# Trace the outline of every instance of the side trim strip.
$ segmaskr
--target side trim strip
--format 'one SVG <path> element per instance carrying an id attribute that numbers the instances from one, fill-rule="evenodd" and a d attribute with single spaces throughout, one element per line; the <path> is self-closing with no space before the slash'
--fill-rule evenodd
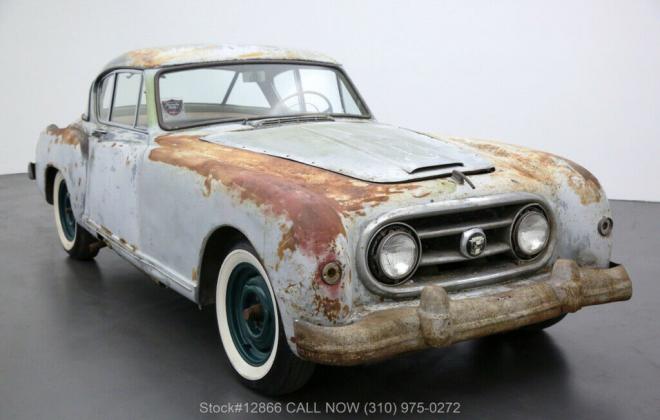
<path id="1" fill-rule="evenodd" d="M 84 220 L 86 227 L 95 232 L 117 253 L 158 282 L 168 286 L 193 302 L 197 303 L 197 291 L 198 285 L 173 273 L 165 268 L 160 264 L 142 253 L 133 246 L 129 244 L 85 215 Z"/>

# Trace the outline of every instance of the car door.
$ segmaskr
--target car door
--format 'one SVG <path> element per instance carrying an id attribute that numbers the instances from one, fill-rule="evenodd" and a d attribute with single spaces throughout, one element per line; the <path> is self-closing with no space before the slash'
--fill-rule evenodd
<path id="1" fill-rule="evenodd" d="M 90 156 L 88 164 L 88 177 L 86 207 L 87 219 L 107 236 L 112 237 L 133 252 L 139 244 L 138 185 L 142 160 L 148 145 L 144 83 L 143 72 L 134 70 L 118 70 L 109 74 L 97 85 L 97 111 L 96 126 L 90 137 Z"/>

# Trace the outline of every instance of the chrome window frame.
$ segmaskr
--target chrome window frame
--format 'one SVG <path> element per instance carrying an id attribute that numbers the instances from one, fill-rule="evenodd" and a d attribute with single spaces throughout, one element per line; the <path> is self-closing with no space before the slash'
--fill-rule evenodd
<path id="1" fill-rule="evenodd" d="M 144 134 L 148 133 L 148 126 L 142 127 L 137 125 L 141 96 L 145 83 L 145 77 L 144 70 L 133 68 L 116 68 L 104 73 L 98 77 L 94 91 L 95 103 L 95 119 L 97 123 L 105 126 L 119 128 L 128 130 Z M 117 75 L 121 73 L 128 73 L 139 74 L 141 78 L 140 86 L 138 92 L 136 111 L 134 117 L 134 121 L 132 126 L 118 123 L 111 121 L 116 93 L 117 79 Z M 110 110 L 108 120 L 104 120 L 100 119 L 100 89 L 104 80 L 111 75 L 115 75 L 113 86 L 112 96 Z"/>

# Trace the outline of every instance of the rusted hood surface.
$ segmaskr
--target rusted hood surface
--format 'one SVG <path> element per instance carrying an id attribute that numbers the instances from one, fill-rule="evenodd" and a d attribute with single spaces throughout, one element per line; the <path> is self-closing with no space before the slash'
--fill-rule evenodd
<path id="1" fill-rule="evenodd" d="M 401 182 L 449 175 L 454 169 L 464 172 L 485 171 L 493 168 L 492 163 L 477 152 L 452 142 L 445 141 L 404 129 L 372 122 L 348 122 L 336 121 L 293 124 L 212 134 L 201 138 L 205 141 L 283 158 L 348 176 L 359 180 L 381 183 Z"/>

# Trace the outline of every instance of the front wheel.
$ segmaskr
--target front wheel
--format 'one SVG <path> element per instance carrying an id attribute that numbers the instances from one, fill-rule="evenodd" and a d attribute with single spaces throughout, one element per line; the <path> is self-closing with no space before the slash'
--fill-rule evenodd
<path id="1" fill-rule="evenodd" d="M 248 243 L 241 243 L 228 254 L 221 266 L 216 289 L 216 313 L 222 343 L 226 354 L 234 370 L 245 385 L 268 395 L 280 395 L 292 392 L 302 387 L 310 378 L 314 370 L 314 364 L 302 360 L 293 354 L 287 343 L 272 287 L 265 271 L 258 259 L 254 250 Z"/>
<path id="2" fill-rule="evenodd" d="M 98 244 L 98 240 L 77 223 L 72 208 L 70 194 L 63 176 L 59 171 L 55 178 L 53 188 L 53 199 L 54 217 L 57 230 L 60 241 L 63 247 L 72 258 L 80 260 L 89 260 L 94 258 L 98 253 L 99 249 Z"/>

